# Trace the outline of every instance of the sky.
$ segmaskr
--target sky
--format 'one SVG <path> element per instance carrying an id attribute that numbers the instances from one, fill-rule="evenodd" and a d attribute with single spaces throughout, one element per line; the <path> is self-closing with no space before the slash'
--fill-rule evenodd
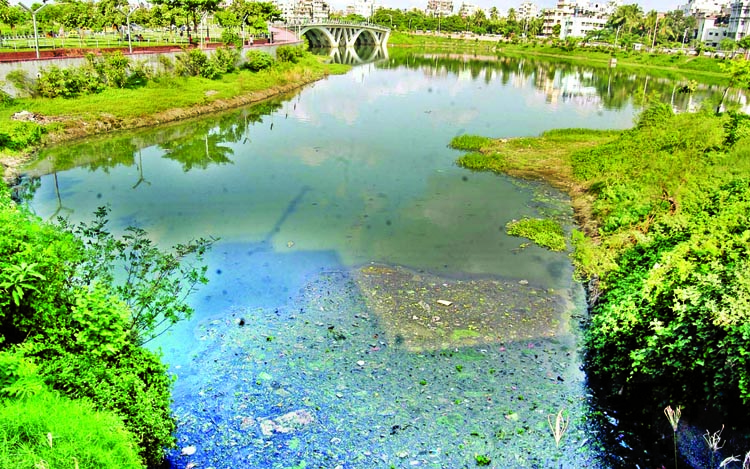
<path id="1" fill-rule="evenodd" d="M 687 0 L 625 0 L 623 4 L 633 3 L 637 3 L 641 5 L 644 11 L 656 10 L 664 12 L 676 9 L 679 5 L 687 3 Z M 488 9 L 494 6 L 504 13 L 510 8 L 516 8 L 521 4 L 523 0 L 464 0 L 467 3 L 475 4 L 483 9 Z M 427 4 L 427 0 L 374 0 L 376 8 L 381 5 L 388 8 L 409 9 L 415 8 L 424 9 Z M 329 0 L 329 4 L 334 10 L 345 9 L 348 4 L 353 4 L 354 0 Z M 557 4 L 557 0 L 537 0 L 533 2 L 541 8 L 552 8 Z M 459 8 L 462 2 L 462 0 L 453 0 L 454 8 Z"/>

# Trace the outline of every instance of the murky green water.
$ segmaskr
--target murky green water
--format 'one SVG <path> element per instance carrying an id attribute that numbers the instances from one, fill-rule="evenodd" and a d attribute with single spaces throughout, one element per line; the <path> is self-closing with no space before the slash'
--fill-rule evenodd
<path id="1" fill-rule="evenodd" d="M 385 63 L 364 65 L 262 106 L 156 129 L 110 136 L 52 149 L 28 173 L 41 179 L 30 206 L 44 219 L 57 215 L 86 220 L 98 206 L 110 205 L 113 226 L 141 225 L 163 246 L 203 236 L 220 237 L 208 259 L 211 282 L 194 299 L 196 318 L 179 325 L 159 345 L 177 377 L 174 410 L 179 423 L 177 450 L 170 457 L 174 468 L 193 463 L 202 468 L 281 467 L 476 467 L 479 455 L 491 459 L 490 467 L 599 467 L 603 465 L 588 419 L 587 395 L 577 353 L 576 318 L 581 315 L 583 299 L 566 254 L 550 252 L 503 234 L 507 221 L 525 216 L 554 216 L 571 228 L 571 214 L 563 195 L 542 185 L 463 170 L 452 163 L 460 155 L 446 147 L 452 137 L 465 133 L 507 137 L 533 135 L 558 127 L 626 128 L 633 122 L 635 89 L 659 89 L 679 107 L 706 99 L 708 87 L 694 97 L 669 97 L 676 83 L 607 70 L 597 72 L 564 65 L 506 59 L 498 61 L 394 55 Z M 564 408 L 571 424 L 558 449 L 548 419 Z M 179 447 L 196 446 L 194 455 L 181 455 Z"/>

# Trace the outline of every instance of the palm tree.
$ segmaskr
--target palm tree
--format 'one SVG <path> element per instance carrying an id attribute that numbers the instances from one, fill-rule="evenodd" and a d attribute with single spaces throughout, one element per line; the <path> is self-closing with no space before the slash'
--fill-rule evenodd
<path id="1" fill-rule="evenodd" d="M 609 25 L 613 30 L 616 29 L 621 28 L 625 30 L 629 33 L 641 25 L 644 19 L 644 14 L 642 8 L 637 4 L 629 4 L 620 6 L 610 18 L 609 21 Z"/>

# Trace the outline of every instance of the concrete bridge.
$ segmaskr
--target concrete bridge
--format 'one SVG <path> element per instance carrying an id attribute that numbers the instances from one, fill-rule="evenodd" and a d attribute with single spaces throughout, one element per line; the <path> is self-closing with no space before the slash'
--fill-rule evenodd
<path id="1" fill-rule="evenodd" d="M 291 25 L 286 25 L 288 29 L 297 32 L 299 38 L 306 37 L 311 47 L 318 48 L 358 47 L 372 45 L 386 46 L 391 29 L 368 23 L 354 23 L 331 21 L 323 21 L 321 22 L 310 22 Z"/>

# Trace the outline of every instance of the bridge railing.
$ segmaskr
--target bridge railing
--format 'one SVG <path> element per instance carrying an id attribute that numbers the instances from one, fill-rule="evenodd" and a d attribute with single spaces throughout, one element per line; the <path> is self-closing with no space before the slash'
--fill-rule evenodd
<path id="1" fill-rule="evenodd" d="M 334 20 L 319 21 L 321 20 L 290 21 L 282 24 L 282 27 L 286 26 L 289 27 L 319 26 L 328 25 L 338 25 L 360 27 L 382 30 L 383 31 L 390 31 L 390 28 L 385 27 L 377 24 L 366 22 L 354 22 L 334 19 Z"/>

